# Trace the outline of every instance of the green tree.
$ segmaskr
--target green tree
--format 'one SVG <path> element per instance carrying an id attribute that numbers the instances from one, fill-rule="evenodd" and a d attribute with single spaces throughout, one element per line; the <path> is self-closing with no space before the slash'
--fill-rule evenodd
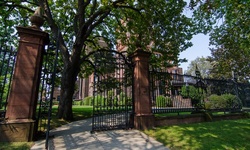
<path id="1" fill-rule="evenodd" d="M 213 45 L 211 61 L 214 65 L 212 72 L 214 76 L 221 77 L 232 78 L 232 71 L 238 74 L 240 80 L 246 80 L 249 76 L 250 71 L 248 58 L 250 57 L 250 47 L 249 49 L 250 39 L 249 25 L 250 21 L 250 1 L 242 0 L 236 0 L 238 1 L 230 0 L 225 1 L 223 0 L 211 0 L 207 1 L 195 0 L 191 0 L 190 6 L 194 9 L 194 16 L 196 20 L 197 26 L 200 30 L 200 32 L 206 33 L 210 33 L 210 45 Z"/>
<path id="2" fill-rule="evenodd" d="M 210 77 L 210 70 L 212 69 L 212 65 L 211 64 L 207 59 L 208 58 L 201 57 L 197 57 L 195 60 L 191 61 L 191 62 L 188 67 L 187 71 L 184 73 L 186 74 L 194 76 L 196 76 L 195 72 L 198 67 L 199 72 L 200 70 L 201 75 L 203 78 L 207 78 Z"/>
<path id="3" fill-rule="evenodd" d="M 51 33 L 51 37 L 54 37 L 58 42 L 63 64 L 63 69 L 61 73 L 61 100 L 58 109 L 58 117 L 68 120 L 73 120 L 72 107 L 72 99 L 74 92 L 75 82 L 79 73 L 83 74 L 90 65 L 92 55 L 96 51 L 102 49 L 111 50 L 119 43 L 128 46 L 128 54 L 139 48 L 153 52 L 159 52 L 163 55 L 156 61 L 163 61 L 170 60 L 177 65 L 178 61 L 178 54 L 188 48 L 192 44 L 188 41 L 192 38 L 192 21 L 182 13 L 185 6 L 186 2 L 182 0 L 172 0 L 168 1 L 164 0 L 160 0 L 156 1 L 152 0 L 143 1 L 131 0 L 55 0 L 36 0 L 32 1 L 4 0 L 0 3 L 0 11 L 5 17 L 9 14 L 13 14 L 13 18 L 17 17 L 21 20 L 26 21 L 25 17 L 31 15 L 27 13 L 34 11 L 38 5 L 43 11 L 43 15 L 46 22 L 44 29 Z M 103 47 L 98 43 L 101 37 L 108 46 Z M 4 11 L 8 9 L 8 14 Z M 12 25 L 17 24 L 15 21 Z"/>
<path id="4" fill-rule="evenodd" d="M 190 98 L 191 100 L 192 106 L 197 107 L 199 107 L 204 97 L 204 94 L 201 88 L 197 88 L 197 87 L 190 85 L 192 86 L 188 85 L 190 86 L 182 86 L 181 91 L 181 95 L 185 98 Z"/>
<path id="5" fill-rule="evenodd" d="M 0 40 L 1 44 L 5 43 L 3 44 L 10 46 L 16 46 L 18 42 L 17 43 L 17 39 L 15 27 L 18 26 L 27 26 L 28 24 L 28 19 L 29 15 L 26 15 L 30 12 L 34 12 L 33 10 L 29 8 L 30 5 L 28 1 L 26 2 L 26 7 L 22 6 L 22 3 L 24 3 L 19 0 L 7 1 L 9 0 L 2 0 L 0 3 L 0 21 L 1 19 L 0 26 Z"/>
<path id="6" fill-rule="evenodd" d="M 7 76 L 3 75 L 5 76 L 0 76 L 0 109 L 6 105 L 8 93 L 9 92 L 8 89 L 9 91 L 10 81 L 10 74 L 5 75 Z"/>

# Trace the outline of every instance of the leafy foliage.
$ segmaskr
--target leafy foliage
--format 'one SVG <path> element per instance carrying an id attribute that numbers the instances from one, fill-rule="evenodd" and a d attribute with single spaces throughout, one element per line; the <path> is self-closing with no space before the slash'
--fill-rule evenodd
<path id="1" fill-rule="evenodd" d="M 9 46 L 17 46 L 17 41 L 16 30 L 16 26 L 27 26 L 28 24 L 28 16 L 30 16 L 26 14 L 31 14 L 29 13 L 34 11 L 28 7 L 32 6 L 27 2 L 24 3 L 24 2 L 17 0 L 12 0 L 10 1 L 4 0 L 0 2 L 0 21 L 1 19 L 0 26 L 0 40 L 1 44 L 3 43 Z"/>
<path id="2" fill-rule="evenodd" d="M 110 91 L 112 90 L 108 91 L 108 93 L 107 97 L 105 97 L 101 95 L 94 96 L 94 98 L 90 97 L 86 97 L 89 99 L 93 100 L 94 105 L 98 107 L 98 106 L 113 107 L 123 106 L 128 105 L 126 106 L 132 105 L 132 98 L 127 95 L 123 92 L 122 92 L 118 95 L 114 94 L 114 91 Z M 92 103 L 91 104 L 93 107 Z M 85 99 L 84 100 L 85 102 Z"/>
<path id="3" fill-rule="evenodd" d="M 90 97 L 85 97 L 83 100 L 83 104 L 88 106 L 92 106 L 92 101 L 93 97 L 89 96 Z"/>
<path id="4" fill-rule="evenodd" d="M 212 69 L 212 65 L 211 64 L 207 59 L 208 58 L 201 57 L 197 57 L 195 60 L 191 61 L 191 62 L 188 67 L 187 71 L 184 73 L 186 74 L 194 76 L 196 76 L 195 71 L 196 71 L 196 67 L 197 67 L 201 74 L 201 77 L 206 78 L 210 77 L 210 69 Z"/>
<path id="5" fill-rule="evenodd" d="M 181 91 L 181 95 L 186 98 L 190 98 L 192 103 L 192 106 L 198 107 L 201 103 L 204 97 L 204 93 L 203 93 L 201 88 L 197 88 L 191 85 L 187 86 L 182 86 Z"/>
<path id="6" fill-rule="evenodd" d="M 0 109 L 6 105 L 8 93 L 9 93 L 10 79 L 10 74 L 5 75 L 7 76 L 0 76 L 0 99 L 1 97 L 0 104 Z"/>
<path id="7" fill-rule="evenodd" d="M 161 65 L 178 64 L 178 54 L 191 46 L 190 40 L 192 36 L 192 21 L 182 13 L 185 6 L 186 2 L 182 0 L 177 1 L 173 0 L 168 1 L 164 0 L 160 0 L 156 1 L 152 0 L 143 1 L 131 0 L 120 0 L 108 1 L 88 0 L 84 1 L 80 0 L 69 0 L 65 1 L 57 0 L 21 1 L 13 0 L 4 0 L 0 2 L 1 19 L 6 21 L 1 23 L 4 30 L 0 30 L 2 35 L 4 31 L 14 34 L 15 30 L 13 28 L 14 25 L 22 25 L 27 26 L 27 17 L 33 12 L 38 5 L 41 8 L 43 16 L 46 21 L 43 29 L 51 34 L 51 38 L 55 39 L 58 43 L 60 51 L 60 57 L 63 63 L 61 79 L 61 99 L 59 106 L 58 117 L 68 120 L 72 120 L 73 116 L 71 107 L 74 90 L 74 84 L 80 71 L 83 76 L 93 73 L 93 54 L 100 49 L 104 49 L 109 50 L 113 49 L 118 45 L 127 46 L 127 50 L 128 54 L 139 48 L 152 52 L 158 52 L 163 55 L 155 60 L 156 64 Z M 100 41 L 103 40 L 105 44 Z"/>
<path id="8" fill-rule="evenodd" d="M 217 95 L 213 94 L 208 97 L 208 101 L 205 103 L 206 109 L 213 109 L 230 108 L 236 108 L 236 107 L 238 108 L 240 104 L 238 99 L 236 95 L 229 94 Z"/>
<path id="9" fill-rule="evenodd" d="M 162 95 L 159 95 L 156 99 L 156 106 L 159 107 L 172 107 L 173 105 L 172 101 L 170 97 L 166 97 Z"/>
<path id="10" fill-rule="evenodd" d="M 250 51 L 249 46 L 250 42 L 249 29 L 250 17 L 249 19 L 250 11 L 250 2 L 243 0 L 236 1 L 232 0 L 224 1 L 218 0 L 202 1 L 198 0 L 198 1 L 191 0 L 191 6 L 194 10 L 194 16 L 196 20 L 197 26 L 200 30 L 200 32 L 206 33 L 210 32 L 210 44 L 214 46 L 212 50 L 211 48 L 212 56 L 210 60 L 213 65 L 212 73 L 213 77 L 222 78 L 222 77 L 231 78 L 232 76 L 231 72 L 233 71 L 239 75 L 239 80 L 246 81 L 249 76 L 250 71 L 249 67 L 249 63 L 248 59 L 250 55 Z"/>

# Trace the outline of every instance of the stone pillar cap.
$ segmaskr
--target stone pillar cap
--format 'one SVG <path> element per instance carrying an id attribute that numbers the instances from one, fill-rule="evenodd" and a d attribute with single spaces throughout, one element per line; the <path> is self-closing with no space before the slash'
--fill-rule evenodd
<path id="1" fill-rule="evenodd" d="M 45 20 L 44 20 L 42 16 L 43 16 L 42 8 L 40 7 L 38 7 L 35 12 L 30 18 L 31 24 L 32 24 L 31 27 L 34 28 L 41 30 L 40 28 L 44 23 Z"/>

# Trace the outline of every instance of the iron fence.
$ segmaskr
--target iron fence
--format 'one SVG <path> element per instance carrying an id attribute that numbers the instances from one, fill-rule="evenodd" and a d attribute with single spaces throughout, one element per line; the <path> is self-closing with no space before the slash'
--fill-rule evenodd
<path id="1" fill-rule="evenodd" d="M 153 113 L 173 113 L 186 112 L 209 111 L 231 111 L 240 111 L 243 106 L 249 106 L 250 102 L 248 97 L 250 93 L 250 84 L 246 83 L 238 83 L 234 80 L 227 80 L 204 79 L 199 76 L 182 75 L 175 73 L 170 73 L 165 70 L 150 70 L 150 91 L 152 103 L 152 109 Z"/>
<path id="2" fill-rule="evenodd" d="M 43 54 L 43 60 L 41 76 L 41 80 L 39 88 L 38 104 L 37 113 L 37 119 L 36 117 L 37 123 L 37 130 L 36 128 L 37 133 L 36 133 L 38 138 L 39 137 L 46 138 L 46 148 L 47 146 L 48 139 L 50 128 L 50 123 L 52 111 L 52 107 L 54 98 L 53 95 L 54 91 L 55 79 L 57 70 L 57 66 L 58 50 L 56 46 L 56 42 L 51 41 L 49 46 L 46 47 Z"/>
<path id="3" fill-rule="evenodd" d="M 50 97 L 53 96 L 51 92 L 53 83 L 52 79 L 52 75 L 54 71 L 53 64 L 54 64 L 55 56 L 56 51 L 52 44 L 44 50 L 44 58 L 42 70 L 41 75 L 41 83 L 39 87 L 40 91 L 39 95 L 38 104 L 37 114 L 35 119 L 37 120 L 37 131 L 43 133 L 45 133 L 48 119 L 48 111 L 50 107 Z M 0 47 L 0 121 L 4 121 L 5 115 L 7 109 L 8 97 L 10 92 L 10 88 L 16 60 L 17 51 L 13 47 L 1 46 Z"/>
<path id="4" fill-rule="evenodd" d="M 38 130 L 38 135 L 41 136 L 41 135 L 45 136 L 47 127 L 48 118 L 48 114 L 50 106 L 50 101 L 52 86 L 51 76 L 53 72 L 52 67 L 53 65 L 50 59 L 51 59 L 51 56 L 53 56 L 53 52 L 50 51 L 50 49 L 46 49 L 44 53 L 44 58 L 42 68 L 41 76 L 41 80 L 39 88 L 38 105 L 37 114 L 37 118 L 38 127 L 37 132 Z"/>
<path id="5" fill-rule="evenodd" d="M 95 69 L 93 85 L 93 101 L 92 99 L 93 108 L 92 131 L 104 130 L 117 129 L 126 129 L 132 127 L 132 123 L 130 121 L 130 117 L 133 111 L 132 86 L 133 82 L 132 77 L 132 69 L 126 57 L 121 53 L 117 53 L 101 51 L 95 53 L 94 59 Z"/>
<path id="6" fill-rule="evenodd" d="M 15 49 L 12 47 L 4 46 L 0 46 L 0 121 L 3 120 L 4 120 L 5 116 L 6 109 L 8 101 L 9 91 L 10 93 L 10 88 L 13 72 L 16 59 L 16 49 Z"/>

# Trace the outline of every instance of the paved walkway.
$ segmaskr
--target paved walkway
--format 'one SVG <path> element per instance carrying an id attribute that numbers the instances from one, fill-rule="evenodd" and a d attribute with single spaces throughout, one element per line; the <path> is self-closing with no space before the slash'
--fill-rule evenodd
<path id="1" fill-rule="evenodd" d="M 49 140 L 49 145 L 48 150 L 69 150 L 73 149 L 78 150 L 169 150 L 166 147 L 152 138 L 137 130 L 113 130 L 109 131 L 97 132 L 93 134 L 90 133 L 91 129 L 91 124 L 92 120 L 89 119 L 73 122 L 50 131 L 50 135 L 55 136 Z M 35 145 L 30 150 L 45 150 L 45 140 L 35 141 Z"/>

